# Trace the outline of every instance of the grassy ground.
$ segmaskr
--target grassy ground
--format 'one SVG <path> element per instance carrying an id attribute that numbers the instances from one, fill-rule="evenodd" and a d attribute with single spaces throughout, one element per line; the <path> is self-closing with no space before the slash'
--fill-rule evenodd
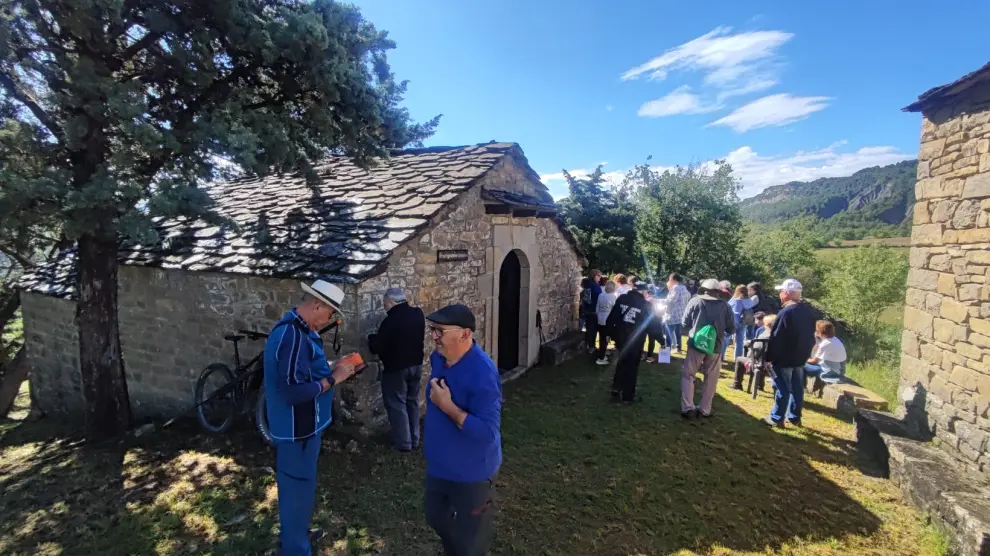
<path id="1" fill-rule="evenodd" d="M 506 387 L 503 425 L 505 461 L 498 483 L 501 506 L 494 555 L 808 554 L 932 555 L 944 553 L 944 539 L 904 503 L 893 484 L 861 473 L 855 463 L 853 427 L 812 402 L 804 419 L 807 429 L 769 430 L 756 420 L 767 413 L 771 400 L 729 390 L 725 372 L 712 420 L 685 422 L 678 416 L 679 376 L 676 366 L 642 365 L 640 386 L 643 403 L 627 408 L 606 402 L 611 370 L 582 363 L 534 371 Z M 0 422 L 0 553 L 9 555 L 142 554 L 271 554 L 278 525 L 271 453 L 247 430 L 225 437 L 207 436 L 181 426 L 146 438 L 96 447 L 82 445 L 48 423 Z M 409 556 L 437 554 L 438 546 L 421 513 L 423 466 L 420 453 L 400 456 L 379 443 L 359 445 L 325 438 L 315 522 L 330 532 L 319 554 L 383 554 Z"/>

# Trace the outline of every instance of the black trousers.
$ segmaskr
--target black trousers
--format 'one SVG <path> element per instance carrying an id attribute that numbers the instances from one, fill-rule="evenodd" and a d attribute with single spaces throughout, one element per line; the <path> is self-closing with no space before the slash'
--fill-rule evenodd
<path id="1" fill-rule="evenodd" d="M 598 326 L 597 325 L 597 315 L 585 315 L 585 341 L 588 348 L 594 348 L 596 335 Z"/>
<path id="2" fill-rule="evenodd" d="M 439 536 L 446 556 L 483 556 L 487 554 L 494 534 L 494 520 L 497 512 L 494 501 L 496 474 L 484 481 L 470 483 L 456 482 L 427 476 L 426 482 L 425 509 L 427 522 Z"/>
<path id="3" fill-rule="evenodd" d="M 748 358 L 740 358 L 735 361 L 734 366 L 734 380 L 733 387 L 739 389 L 743 389 L 743 381 L 747 373 L 746 367 L 746 363 L 748 363 Z M 764 390 L 766 375 L 761 375 L 758 382 L 754 385 L 759 392 Z"/>
<path id="4" fill-rule="evenodd" d="M 665 337 L 662 333 L 656 336 L 652 333 L 648 333 L 647 352 L 647 357 L 653 357 L 655 345 L 659 344 L 660 348 L 662 349 L 666 347 L 666 341 Z"/>
<path id="5" fill-rule="evenodd" d="M 598 359 L 603 359 L 606 357 L 609 339 L 607 333 L 607 327 L 599 325 L 598 328 L 598 341 L 599 343 L 596 355 Z"/>
<path id="6" fill-rule="evenodd" d="M 633 401 L 635 398 L 635 394 L 638 377 L 638 369 L 641 357 L 641 353 L 640 349 L 620 349 L 613 378 L 611 391 L 613 397 L 617 397 L 622 401 Z M 637 346 L 642 345 L 642 337 L 632 340 L 631 346 Z"/>

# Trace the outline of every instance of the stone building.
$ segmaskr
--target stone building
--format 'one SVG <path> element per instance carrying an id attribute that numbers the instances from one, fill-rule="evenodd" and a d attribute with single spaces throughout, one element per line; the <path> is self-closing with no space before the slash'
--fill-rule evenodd
<path id="1" fill-rule="evenodd" d="M 383 319 L 382 297 L 387 287 L 403 287 L 411 302 L 428 312 L 458 301 L 472 307 L 478 319 L 477 340 L 504 370 L 534 365 L 542 341 L 550 341 L 576 327 L 576 301 L 583 258 L 571 235 L 557 218 L 553 200 L 517 144 L 491 143 L 454 148 L 444 147 L 400 151 L 370 170 L 362 170 L 343 158 L 332 158 L 318 168 L 319 182 L 311 185 L 299 176 L 246 178 L 211 186 L 210 191 L 226 224 L 176 220 L 158 222 L 160 239 L 156 245 L 126 246 L 121 253 L 119 308 L 121 343 L 132 406 L 137 417 L 168 417 L 190 406 L 198 374 L 209 362 L 232 362 L 232 347 L 222 337 L 238 329 L 266 330 L 302 297 L 299 281 L 322 278 L 339 284 L 347 294 L 344 307 L 343 352 L 361 350 L 373 368 L 342 388 L 338 410 L 348 423 L 372 429 L 384 422 L 376 362 L 366 351 L 365 338 Z M 26 346 L 31 367 L 31 387 L 42 410 L 49 413 L 75 414 L 82 407 L 73 296 L 74 255 L 69 251 L 55 263 L 21 281 Z M 249 342 L 240 349 L 250 357 L 263 346 Z"/>
<path id="2" fill-rule="evenodd" d="M 935 443 L 970 472 L 990 478 L 990 286 L 990 64 L 952 83 L 929 91 L 904 110 L 922 113 L 923 118 L 907 292 L 902 346 L 900 395 L 911 413 L 921 416 L 921 429 L 932 435 Z"/>

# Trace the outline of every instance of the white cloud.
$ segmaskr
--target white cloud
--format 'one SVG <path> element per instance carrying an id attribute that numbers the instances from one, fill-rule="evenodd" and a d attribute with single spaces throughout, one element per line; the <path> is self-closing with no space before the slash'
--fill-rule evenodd
<path id="1" fill-rule="evenodd" d="M 744 146 L 729 153 L 725 160 L 730 163 L 743 188 L 740 195 L 744 198 L 758 194 L 769 186 L 782 184 L 793 181 L 809 181 L 825 177 L 847 176 L 867 167 L 888 165 L 917 157 L 915 153 L 904 153 L 892 146 L 878 146 L 864 147 L 852 152 L 839 152 L 839 148 L 847 143 L 842 141 L 825 148 L 811 151 L 799 151 L 788 155 L 768 156 L 761 156 L 749 146 Z"/>
<path id="2" fill-rule="evenodd" d="M 848 142 L 840 141 L 824 148 L 808 151 L 799 151 L 787 154 L 762 156 L 749 146 L 744 146 L 730 152 L 723 158 L 732 166 L 734 174 L 742 187 L 740 194 L 742 198 L 754 196 L 768 187 L 794 181 L 811 181 L 819 178 L 847 176 L 867 167 L 888 165 L 917 157 L 915 153 L 904 153 L 892 146 L 868 146 L 849 152 L 840 151 Z M 547 185 L 555 199 L 563 198 L 569 193 L 562 172 L 541 175 L 542 182 Z M 626 170 L 605 173 L 608 183 L 621 183 L 626 174 Z M 569 172 L 576 177 L 586 177 L 591 172 L 582 168 Z M 675 167 L 658 165 L 652 168 L 661 172 Z M 704 161 L 700 166 L 711 167 L 713 161 Z"/>
<path id="3" fill-rule="evenodd" d="M 695 114 L 708 112 L 720 108 L 716 105 L 706 105 L 698 95 L 692 93 L 690 86 L 683 86 L 676 89 L 664 97 L 646 102 L 638 109 L 637 115 L 647 117 L 660 117 L 678 114 Z"/>
<path id="4" fill-rule="evenodd" d="M 606 111 L 610 112 L 612 111 L 614 107 L 611 105 L 606 105 L 605 107 Z"/>
<path id="5" fill-rule="evenodd" d="M 649 74 L 650 79 L 664 79 L 671 70 L 699 70 L 707 72 L 706 82 L 717 84 L 726 84 L 739 79 L 748 71 L 774 56 L 779 47 L 793 38 L 794 34 L 781 31 L 757 31 L 732 34 L 732 28 L 721 26 L 706 34 L 670 49 L 646 62 L 627 71 L 620 77 L 624 80 L 636 79 L 645 74 Z"/>
<path id="6" fill-rule="evenodd" d="M 770 126 L 783 126 L 807 118 L 810 114 L 822 110 L 828 106 L 829 97 L 796 97 L 789 94 L 776 94 L 761 98 L 737 109 L 728 115 L 708 125 L 715 126 L 722 125 L 730 127 L 735 131 L 741 133 L 753 129 Z"/>
<path id="7" fill-rule="evenodd" d="M 664 79 L 673 71 L 695 71 L 703 73 L 702 86 L 705 96 L 715 98 L 705 102 L 696 92 L 692 100 L 682 94 L 675 97 L 684 107 L 689 100 L 712 110 L 720 108 L 727 99 L 766 90 L 778 84 L 782 66 L 779 62 L 777 52 L 781 46 L 793 38 L 794 34 L 776 30 L 733 33 L 730 27 L 719 27 L 708 33 L 671 49 L 643 64 L 628 70 L 621 76 L 622 80 L 633 80 L 645 76 L 651 81 Z M 678 111 L 664 111 L 665 104 L 652 101 L 640 108 L 640 115 L 650 117 L 675 114 L 698 113 L 689 107 Z M 679 89 L 667 96 L 678 94 Z M 653 110 L 648 108 L 653 103 Z"/>

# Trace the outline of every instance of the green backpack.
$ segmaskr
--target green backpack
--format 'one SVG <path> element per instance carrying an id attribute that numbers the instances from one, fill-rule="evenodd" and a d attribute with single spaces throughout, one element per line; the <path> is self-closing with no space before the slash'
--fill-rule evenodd
<path id="1" fill-rule="evenodd" d="M 718 335 L 716 328 L 712 324 L 707 324 L 697 331 L 692 338 L 692 346 L 697 350 L 707 355 L 711 355 L 714 353 Z"/>

